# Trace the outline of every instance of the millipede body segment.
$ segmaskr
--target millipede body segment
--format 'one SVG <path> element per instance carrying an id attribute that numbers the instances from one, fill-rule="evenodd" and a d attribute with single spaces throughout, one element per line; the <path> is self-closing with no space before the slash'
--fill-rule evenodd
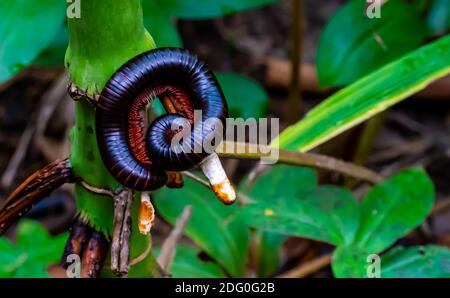
<path id="1" fill-rule="evenodd" d="M 125 63 L 109 80 L 101 93 L 96 110 L 96 120 L 97 140 L 104 163 L 112 175 L 125 186 L 135 190 L 152 190 L 162 187 L 167 181 L 166 171 L 184 171 L 200 163 L 208 154 L 203 148 L 202 143 L 219 129 L 224 129 L 224 123 L 227 116 L 227 106 L 222 92 L 213 73 L 201 62 L 184 50 L 173 48 L 164 48 L 146 52 Z M 144 123 L 144 112 L 149 102 L 156 98 L 169 98 L 178 113 L 163 115 L 154 120 L 146 131 Z M 183 139 L 183 144 L 172 142 L 174 135 L 180 132 L 187 132 Z M 194 110 L 201 111 L 201 119 L 194 119 Z"/>

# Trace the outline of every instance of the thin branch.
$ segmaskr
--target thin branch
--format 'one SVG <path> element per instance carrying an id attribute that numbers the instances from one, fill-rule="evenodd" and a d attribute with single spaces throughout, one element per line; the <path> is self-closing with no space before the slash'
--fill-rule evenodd
<path id="1" fill-rule="evenodd" d="M 114 197 L 114 228 L 111 246 L 111 271 L 121 277 L 127 275 L 130 267 L 130 252 L 131 230 L 131 226 L 132 222 L 131 217 L 131 208 L 133 197 L 133 192 L 129 189 L 125 189 Z"/>
<path id="2" fill-rule="evenodd" d="M 80 185 L 87 190 L 93 193 L 113 197 L 116 195 L 114 192 L 108 189 L 98 187 L 94 186 L 83 180 L 81 182 L 80 180 Z"/>
<path id="3" fill-rule="evenodd" d="M 170 234 L 165 240 L 163 244 L 159 255 L 157 260 L 160 265 L 165 272 L 167 272 L 175 256 L 176 250 L 176 245 L 182 235 L 184 229 L 190 217 L 192 209 L 191 205 L 185 207 L 181 215 L 177 220 L 174 228 Z"/>
<path id="4" fill-rule="evenodd" d="M 20 139 L 15 151 L 8 164 L 6 169 L 3 174 L 0 181 L 2 187 L 9 187 L 15 178 L 17 171 L 26 155 L 27 151 L 35 133 L 42 134 L 42 133 L 46 126 L 59 101 L 63 98 L 66 91 L 66 86 L 67 76 L 66 73 L 60 76 L 44 94 L 41 98 L 40 109 L 32 114 L 25 130 Z"/>
<path id="5" fill-rule="evenodd" d="M 295 123 L 300 117 L 301 104 L 302 100 L 301 94 L 300 77 L 301 73 L 300 70 L 302 51 L 303 27 L 303 0 L 291 0 L 291 6 L 292 15 L 291 13 L 292 22 L 291 26 L 290 47 L 291 73 L 292 73 L 290 85 L 289 99 L 287 107 L 288 123 Z"/>
<path id="6" fill-rule="evenodd" d="M 274 161 L 277 163 L 311 167 L 333 171 L 339 173 L 365 181 L 376 184 L 384 180 L 384 177 L 366 168 L 334 158 L 323 155 L 312 153 L 304 153 L 280 149 L 263 145 L 225 141 L 217 148 L 219 156 L 232 158 L 247 159 L 254 159 L 269 158 L 269 154 L 260 152 L 274 152 L 278 151 L 278 159 Z M 226 151 L 231 147 L 232 151 Z"/>
<path id="7" fill-rule="evenodd" d="M 332 255 L 328 253 L 328 255 L 321 256 L 317 258 L 310 261 L 306 262 L 295 268 L 276 277 L 283 278 L 302 278 L 308 276 L 313 273 L 331 264 L 332 259 Z"/>
<path id="8" fill-rule="evenodd" d="M 199 177 L 191 172 L 187 171 L 184 171 L 183 174 L 188 177 L 202 185 L 209 189 L 212 189 L 210 183 L 205 180 Z"/>

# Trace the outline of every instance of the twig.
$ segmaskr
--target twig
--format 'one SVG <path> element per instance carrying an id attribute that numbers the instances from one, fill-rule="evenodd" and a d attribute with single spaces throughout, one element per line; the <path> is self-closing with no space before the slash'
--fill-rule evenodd
<path id="1" fill-rule="evenodd" d="M 184 171 L 183 174 L 188 177 L 202 185 L 209 189 L 211 189 L 211 185 L 205 180 L 192 173 L 188 171 Z"/>
<path id="2" fill-rule="evenodd" d="M 265 63 L 267 67 L 266 74 L 265 74 L 267 86 L 278 88 L 289 88 L 291 80 L 291 65 L 289 60 L 272 57 L 267 57 Z M 414 95 L 414 97 L 429 102 L 430 100 L 439 101 L 447 101 L 450 97 L 450 76 L 446 76 L 435 81 L 429 84 L 426 88 Z M 304 63 L 300 65 L 301 73 L 299 84 L 302 90 L 309 92 L 320 94 L 328 94 L 339 89 L 321 89 L 318 82 L 318 78 L 315 65 Z"/>
<path id="3" fill-rule="evenodd" d="M 36 128 L 35 121 L 33 120 L 28 123 L 28 124 L 25 130 L 20 139 L 16 149 L 8 164 L 8 165 L 2 176 L 0 183 L 3 188 L 6 188 L 10 186 L 16 175 L 18 169 L 20 165 L 28 150 L 29 145 L 31 141 Z"/>
<path id="4" fill-rule="evenodd" d="M 32 140 L 35 133 L 42 133 L 46 126 L 51 115 L 56 107 L 58 102 L 62 99 L 66 91 L 65 87 L 67 79 L 67 75 L 65 73 L 58 78 L 41 98 L 41 102 L 39 110 L 31 115 L 30 120 L 25 130 L 20 139 L 16 149 L 5 171 L 4 172 L 0 182 L 2 187 L 6 188 L 10 186 L 16 174 L 18 169 L 24 158 L 28 150 L 29 145 Z"/>
<path id="5" fill-rule="evenodd" d="M 375 141 L 385 122 L 385 120 L 388 114 L 388 111 L 384 111 L 371 119 L 365 124 L 363 129 L 360 135 L 353 158 L 353 162 L 355 165 L 364 166 L 367 161 L 367 159 L 371 152 L 375 143 Z M 345 182 L 346 188 L 353 189 L 355 185 L 355 180 L 351 178 L 347 178 Z"/>
<path id="6" fill-rule="evenodd" d="M 384 180 L 384 177 L 364 167 L 323 155 L 311 153 L 303 153 L 274 148 L 263 145 L 259 145 L 244 143 L 224 141 L 217 149 L 219 156 L 226 157 L 244 159 L 259 159 L 268 157 L 268 153 L 259 153 L 262 152 L 273 152 L 278 150 L 278 159 L 276 163 L 304 166 L 308 166 L 316 168 L 329 170 L 376 184 Z M 231 147 L 231 151 L 227 150 Z"/>
<path id="7" fill-rule="evenodd" d="M 127 276 L 130 266 L 130 251 L 131 229 L 132 220 L 131 219 L 131 208 L 133 197 L 133 192 L 129 189 L 124 189 L 119 194 L 114 197 L 114 203 L 115 207 L 114 214 L 114 228 L 111 249 L 111 270 L 120 277 Z"/>
<path id="8" fill-rule="evenodd" d="M 93 193 L 104 195 L 112 197 L 115 197 L 116 195 L 114 192 L 108 189 L 101 188 L 94 186 L 83 180 L 81 182 L 80 180 L 80 185 L 87 190 Z"/>
<path id="9" fill-rule="evenodd" d="M 297 267 L 289 271 L 278 276 L 276 277 L 283 278 L 302 278 L 307 276 L 331 264 L 332 259 L 332 255 L 328 254 L 304 263 Z"/>
<path id="10" fill-rule="evenodd" d="M 188 177 L 200 184 L 211 190 L 212 190 L 212 187 L 207 181 L 188 171 L 184 171 L 183 174 Z M 237 192 L 237 195 L 240 199 L 240 203 L 245 204 L 249 203 L 252 200 L 247 195 L 241 192 Z"/>
<path id="11" fill-rule="evenodd" d="M 303 0 L 291 0 L 292 18 L 291 31 L 291 35 L 290 39 L 291 43 L 290 48 L 291 72 L 292 74 L 290 82 L 289 103 L 288 101 L 287 110 L 288 122 L 292 124 L 296 122 L 300 118 L 301 102 L 302 102 L 301 93 L 300 67 L 301 63 L 303 30 L 302 26 L 303 18 Z"/>
<path id="12" fill-rule="evenodd" d="M 433 216 L 448 212 L 449 210 L 450 212 L 450 198 L 445 198 L 436 203 L 430 214 L 430 216 Z"/>
<path id="13" fill-rule="evenodd" d="M 182 235 L 184 229 L 190 217 L 192 209 L 191 205 L 185 207 L 181 215 L 177 220 L 174 228 L 170 234 L 165 240 L 161 248 L 161 250 L 157 260 L 160 265 L 164 271 L 168 272 L 168 270 L 175 256 L 176 250 L 176 245 Z"/>

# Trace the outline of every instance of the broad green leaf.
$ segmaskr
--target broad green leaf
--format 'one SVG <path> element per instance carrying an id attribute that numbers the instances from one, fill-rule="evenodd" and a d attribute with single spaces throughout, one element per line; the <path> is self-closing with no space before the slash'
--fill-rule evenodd
<path id="1" fill-rule="evenodd" d="M 327 25 L 321 37 L 317 55 L 317 65 L 320 82 L 323 87 L 339 86 L 351 83 L 391 61 L 407 53 L 423 44 L 427 34 L 426 25 L 418 10 L 411 4 L 396 0 L 387 1 L 381 8 L 381 18 L 370 18 L 366 16 L 366 1 L 354 0 L 344 5 L 331 20 Z"/>
<path id="2" fill-rule="evenodd" d="M 399 238 L 405 235 L 411 230 L 419 225 L 427 216 L 432 208 L 434 200 L 434 187 L 432 182 L 423 170 L 419 169 L 410 169 L 400 173 L 377 185 L 371 189 L 362 201 L 361 206 L 361 220 L 360 227 L 356 236 L 354 243 L 366 252 L 373 253 L 379 252 L 387 248 Z"/>
<path id="3" fill-rule="evenodd" d="M 260 175 L 252 185 L 248 185 L 248 177 L 243 180 L 239 186 L 239 190 L 244 193 L 252 200 L 256 202 L 266 197 L 281 196 L 289 197 L 293 196 L 300 197 L 311 191 L 317 187 L 317 178 L 314 170 L 304 167 L 298 167 L 283 165 L 277 165 L 272 167 L 267 171 Z M 257 273 L 259 277 L 269 277 L 273 275 L 279 267 L 281 250 L 282 245 L 287 236 L 282 234 L 260 230 L 256 226 L 257 230 L 255 234 L 256 242 L 256 251 Z"/>
<path id="4" fill-rule="evenodd" d="M 284 165 L 274 165 L 267 171 L 261 174 L 252 185 L 248 185 L 248 176 L 239 184 L 239 190 L 243 192 L 253 200 L 258 202 L 261 198 L 268 197 L 278 196 L 293 197 L 291 196 L 301 197 L 313 190 L 317 187 L 317 177 L 315 171 L 309 168 L 303 167 Z"/>
<path id="5" fill-rule="evenodd" d="M 389 64 L 336 93 L 309 112 L 304 119 L 284 130 L 278 138 L 280 148 L 303 151 L 307 151 L 319 145 L 381 112 L 413 94 L 425 88 L 428 84 L 437 79 L 444 76 L 450 72 L 450 36 L 446 36 L 407 55 Z"/>
<path id="6" fill-rule="evenodd" d="M 281 249 L 283 244 L 287 237 L 285 235 L 277 233 L 261 231 L 258 231 L 255 236 L 256 240 L 255 249 L 256 247 L 256 256 L 257 276 L 263 278 L 271 277 L 279 269 L 281 256 Z"/>
<path id="7" fill-rule="evenodd" d="M 65 15 L 65 1 L 43 0 L 2 0 L 0 3 L 0 11 L 3 12 L 0 22 L 0 83 L 6 80 L 25 67 L 35 59 L 41 51 L 45 49 L 56 36 L 62 26 Z"/>
<path id="8" fill-rule="evenodd" d="M 229 206 L 225 206 L 214 196 L 213 192 L 190 179 L 186 179 L 184 188 L 181 190 L 165 188 L 158 191 L 155 195 L 155 200 L 156 210 L 168 221 L 173 224 L 182 212 L 185 206 L 192 205 L 192 212 L 185 230 L 185 234 L 189 237 L 211 257 L 215 260 L 230 273 L 233 277 L 240 277 L 244 276 L 247 258 L 247 249 L 249 241 L 249 237 L 247 227 L 236 217 L 238 205 Z"/>
<path id="9" fill-rule="evenodd" d="M 174 259 L 169 268 L 169 273 L 175 278 L 222 278 L 226 277 L 224 273 L 219 266 L 212 262 L 208 261 L 204 261 L 199 258 L 200 251 L 196 248 L 188 245 L 180 244 L 176 246 Z M 159 254 L 160 249 L 158 248 L 154 250 Z"/>
<path id="10" fill-rule="evenodd" d="M 435 34 L 442 34 L 450 28 L 450 1 L 446 0 L 435 0 L 432 7 L 429 12 L 428 18 L 427 20 L 430 27 Z"/>
<path id="11" fill-rule="evenodd" d="M 14 245 L 4 238 L 0 238 L 0 277 L 33 277 L 35 278 L 48 276 L 46 270 L 49 265 L 60 260 L 61 255 L 68 236 L 66 233 L 51 237 L 42 225 L 36 222 L 24 218 L 19 224 L 16 237 L 18 245 Z"/>
<path id="12" fill-rule="evenodd" d="M 53 40 L 39 55 L 33 62 L 33 64 L 41 66 L 64 66 L 64 59 L 67 47 L 68 47 L 68 31 L 66 27 L 62 25 L 61 29 Z"/>
<path id="13" fill-rule="evenodd" d="M 241 117 L 245 119 L 250 118 L 260 118 L 266 116 L 269 102 L 269 96 L 259 83 L 252 79 L 236 73 L 227 72 L 215 73 L 222 89 L 228 104 L 230 117 L 237 118 Z"/>
<path id="14" fill-rule="evenodd" d="M 373 265 L 369 256 L 372 255 L 365 252 L 361 250 L 357 247 L 349 245 L 342 246 L 338 246 L 333 253 L 332 260 L 332 269 L 334 277 L 339 278 L 363 278 L 367 277 L 368 268 L 368 266 Z"/>
<path id="15" fill-rule="evenodd" d="M 378 270 L 381 278 L 437 278 L 450 277 L 450 250 L 445 247 L 430 245 L 428 246 L 419 246 L 406 248 L 402 247 L 396 247 L 384 254 L 379 256 L 367 253 L 354 246 L 345 246 L 339 247 L 333 252 L 332 268 L 334 276 L 340 278 L 362 278 L 369 277 Z M 373 261 L 378 257 L 378 261 Z"/>
<path id="16" fill-rule="evenodd" d="M 450 252 L 449 248 L 432 245 L 420 246 L 406 248 L 402 247 L 397 247 L 384 254 L 381 259 L 381 277 L 390 278 L 450 278 Z"/>
<path id="17" fill-rule="evenodd" d="M 18 266 L 17 262 L 18 260 L 17 255 L 17 251 L 14 245 L 7 239 L 2 237 L 1 239 L 0 237 L 0 278 L 2 278 L 11 277 L 13 272 Z"/>
<path id="18" fill-rule="evenodd" d="M 223 0 L 170 0 L 173 4 L 171 14 L 182 19 L 203 19 L 214 18 L 233 14 L 247 10 L 275 3 L 279 0 L 241 0 L 237 1 Z M 161 0 L 166 1 L 168 0 Z"/>
<path id="19" fill-rule="evenodd" d="M 358 227 L 359 221 L 359 210 L 356 201 L 351 192 L 343 188 L 332 186 L 322 186 L 301 197 L 291 196 L 280 196 L 266 197 L 262 198 L 255 203 L 249 204 L 242 208 L 241 215 L 249 224 L 256 228 L 293 236 L 304 237 L 326 242 L 336 245 L 351 243 Z"/>
<path id="20" fill-rule="evenodd" d="M 17 230 L 16 239 L 18 246 L 23 247 L 27 247 L 31 248 L 34 246 L 45 245 L 50 240 L 50 236 L 44 226 L 36 223 L 36 222 L 29 219 L 24 219 L 20 221 Z"/>
<path id="21" fill-rule="evenodd" d="M 182 47 L 182 43 L 181 38 L 176 28 L 174 21 L 171 16 L 170 12 L 173 7 L 173 0 L 144 0 L 142 3 L 144 24 L 147 30 L 149 31 L 158 47 Z"/>

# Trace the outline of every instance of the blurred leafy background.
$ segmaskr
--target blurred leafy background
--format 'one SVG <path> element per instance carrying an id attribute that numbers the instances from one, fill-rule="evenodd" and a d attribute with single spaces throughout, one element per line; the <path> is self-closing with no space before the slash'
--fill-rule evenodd
<path id="1" fill-rule="evenodd" d="M 231 117 L 279 117 L 283 129 L 292 123 L 287 120 L 291 107 L 287 99 L 292 88 L 289 32 L 300 33 L 302 51 L 299 87 L 303 92 L 298 101 L 297 122 L 279 136 L 280 147 L 304 152 L 310 149 L 365 166 L 389 178 L 373 187 L 326 171 L 294 166 L 278 165 L 266 170 L 255 180 L 249 174 L 255 163 L 251 161 L 225 160 L 226 170 L 239 186 L 240 204 L 230 207 L 222 206 L 206 188 L 188 179 L 183 190 L 162 189 L 156 193 L 157 225 L 153 235 L 155 251 L 159 251 L 176 220 L 187 206 L 191 206 L 191 213 L 168 270 L 175 277 L 271 276 L 366 277 L 367 254 L 379 253 L 383 255 L 382 277 L 450 277 L 450 245 L 449 178 L 450 150 L 449 77 L 444 77 L 450 67 L 450 2 L 445 0 L 389 0 L 382 6 L 382 18 L 369 19 L 364 14 L 366 0 L 303 0 L 300 30 L 292 28 L 292 1 L 260 0 L 142 0 L 145 25 L 158 46 L 185 47 L 195 53 L 215 71 L 229 103 Z M 73 119 L 73 107 L 65 92 L 64 56 L 68 41 L 64 0 L 2 0 L 0 27 L 0 146 L 1 198 L 28 175 L 47 162 L 68 154 L 68 138 Z M 66 230 L 75 212 L 72 188 L 66 187 L 35 207 L 28 216 L 44 224 L 24 219 L 0 241 L 0 277 L 49 277 L 48 265 L 58 262 L 67 235 L 61 232 Z M 414 98 L 376 116 L 371 116 L 408 97 Z M 420 91 L 430 80 L 441 78 L 426 89 Z"/>

